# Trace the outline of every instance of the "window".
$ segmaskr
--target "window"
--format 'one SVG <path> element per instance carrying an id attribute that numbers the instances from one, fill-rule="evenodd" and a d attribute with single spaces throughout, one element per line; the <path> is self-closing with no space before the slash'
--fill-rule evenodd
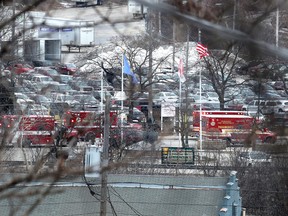
<path id="1" fill-rule="evenodd" d="M 277 103 L 273 101 L 269 101 L 265 104 L 268 106 L 275 106 L 276 104 Z"/>

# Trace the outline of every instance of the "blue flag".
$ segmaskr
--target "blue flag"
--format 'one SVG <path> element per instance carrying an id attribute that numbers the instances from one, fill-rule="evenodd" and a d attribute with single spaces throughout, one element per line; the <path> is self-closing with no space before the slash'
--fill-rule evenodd
<path id="1" fill-rule="evenodd" d="M 123 73 L 128 75 L 132 76 L 133 79 L 133 83 L 138 84 L 136 83 L 140 83 L 139 82 L 137 78 L 133 72 L 132 72 L 129 64 L 127 59 L 125 55 L 123 53 Z"/>

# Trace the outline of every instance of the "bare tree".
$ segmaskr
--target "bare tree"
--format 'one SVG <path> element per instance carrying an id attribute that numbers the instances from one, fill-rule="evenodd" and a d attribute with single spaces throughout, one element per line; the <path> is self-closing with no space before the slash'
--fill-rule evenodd
<path id="1" fill-rule="evenodd" d="M 269 54 L 273 60 L 277 57 L 286 61 L 288 57 L 287 50 L 280 47 L 275 47 L 270 44 L 273 39 L 273 28 L 269 29 L 269 35 L 259 33 L 259 29 L 265 29 L 257 26 L 276 9 L 275 5 L 266 0 L 264 5 L 261 1 L 245 1 L 238 5 L 237 14 L 242 14 L 245 19 L 241 20 L 239 15 L 235 21 L 236 29 L 228 28 L 232 26 L 225 15 L 232 15 L 236 5 L 225 3 L 223 10 L 215 9 L 215 5 L 208 7 L 213 1 L 198 2 L 190 0 L 184 4 L 180 1 L 169 1 L 170 5 L 162 2 L 158 5 L 143 2 L 154 9 L 166 14 L 166 16 L 173 17 L 178 23 L 194 27 L 191 33 L 201 28 L 204 42 L 208 44 L 211 51 L 210 57 L 204 60 L 203 76 L 211 83 L 219 97 L 221 108 L 225 106 L 227 89 L 243 84 L 243 82 L 233 84 L 236 75 L 235 70 L 238 64 L 240 53 L 238 47 L 243 47 L 241 54 L 248 52 L 249 59 Z M 31 206 L 23 215 L 29 215 L 47 194 L 51 192 L 52 184 L 66 174 L 83 175 L 82 168 L 70 169 L 68 163 L 66 167 L 67 152 L 58 151 L 57 158 L 50 159 L 56 155 L 51 149 L 43 156 L 38 150 L 34 156 L 33 167 L 24 176 L 7 181 L 0 187 L 1 199 L 17 200 L 24 200 L 28 195 L 37 197 Z M 245 170 L 238 179 L 242 179 L 240 185 L 243 190 L 244 205 L 248 207 L 251 214 L 268 215 L 287 215 L 287 172 L 280 169 L 261 167 L 261 168 Z M 149 55 L 148 49 L 152 42 L 153 50 L 164 43 L 158 37 L 152 38 L 146 37 L 122 38 L 113 44 L 111 48 L 118 46 L 125 50 L 130 64 L 140 81 L 140 85 L 133 85 L 129 77 L 125 85 L 128 97 L 132 96 L 132 91 L 145 91 L 150 84 L 145 77 L 145 72 Z M 14 26 L 20 25 L 17 21 L 23 14 L 41 6 L 42 10 L 49 12 L 48 6 L 52 6 L 57 1 L 46 2 L 44 6 L 41 0 L 31 1 L 19 10 L 15 10 L 15 14 L 9 10 L 1 12 L 0 24 L 1 36 L 1 49 L 0 56 L 2 60 L 12 61 L 19 57 L 14 55 L 16 41 L 21 41 L 24 32 L 13 30 Z M 111 58 L 101 56 L 102 50 L 106 52 L 106 47 L 98 47 L 85 55 L 85 59 L 96 66 L 92 71 L 99 75 L 99 70 L 106 70 L 106 76 L 116 80 L 121 72 L 121 55 L 115 55 Z M 49 179 L 51 185 L 46 189 L 20 192 L 11 190 L 11 187 L 23 183 L 29 183 L 33 180 Z M 153 64 L 153 75 L 174 53 L 168 53 L 164 58 L 155 60 Z M 55 164 L 54 170 L 44 170 L 49 160 Z M 215 153 L 211 157 L 213 161 L 209 160 L 217 169 L 219 161 L 213 160 L 219 155 Z M 99 15 L 95 8 L 95 14 L 101 16 L 102 20 L 113 25 L 108 16 Z M 16 206 L 12 205 L 11 215 L 18 213 Z M 145 60 L 138 61 L 137 57 L 141 51 Z M 207 175 L 216 175 L 218 170 L 207 171 Z M 223 46 L 223 41 L 231 41 L 231 46 Z M 202 32 L 212 33 L 213 40 Z M 2 38 L 7 38 L 11 43 L 7 45 Z M 264 206 L 258 206 L 260 197 Z M 6 154 L 3 144 L 0 149 Z M 2 141 L 7 139 L 5 132 Z M 173 70 L 175 65 L 169 62 Z M 215 44 L 221 46 L 214 49 Z M 287 169 L 287 163 L 282 166 Z M 271 176 L 275 177 L 271 182 Z M 109 13 L 113 12 L 111 8 Z"/>

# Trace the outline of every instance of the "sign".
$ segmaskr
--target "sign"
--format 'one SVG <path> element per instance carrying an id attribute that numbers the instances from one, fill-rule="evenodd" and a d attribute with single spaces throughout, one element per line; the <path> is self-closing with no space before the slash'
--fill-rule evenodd
<path id="1" fill-rule="evenodd" d="M 49 27 L 40 27 L 40 31 L 43 32 L 58 32 L 59 30 L 60 29 Z"/>
<path id="2" fill-rule="evenodd" d="M 63 33 L 64 32 L 68 32 L 73 31 L 73 29 L 68 27 L 67 28 L 63 28 L 61 29 Z"/>
<path id="3" fill-rule="evenodd" d="M 194 148 L 188 148 L 190 147 L 185 148 L 175 147 L 162 147 L 161 152 L 161 163 L 164 164 L 194 164 L 195 155 L 194 152 Z"/>
<path id="4" fill-rule="evenodd" d="M 171 103 L 161 103 L 161 117 L 175 117 L 175 104 Z"/>

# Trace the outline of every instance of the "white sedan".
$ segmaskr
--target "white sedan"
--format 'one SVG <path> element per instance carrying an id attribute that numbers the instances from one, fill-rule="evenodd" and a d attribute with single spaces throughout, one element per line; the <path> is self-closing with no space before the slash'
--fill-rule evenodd
<path id="1" fill-rule="evenodd" d="M 202 92 L 202 96 L 205 100 L 212 101 L 219 101 L 219 97 L 217 93 L 213 92 Z"/>
<path id="2" fill-rule="evenodd" d="M 153 98 L 153 102 L 156 104 L 159 104 L 163 102 L 174 103 L 176 103 L 178 99 L 178 97 L 175 93 L 171 92 L 158 92 L 160 93 L 156 93 Z"/>

